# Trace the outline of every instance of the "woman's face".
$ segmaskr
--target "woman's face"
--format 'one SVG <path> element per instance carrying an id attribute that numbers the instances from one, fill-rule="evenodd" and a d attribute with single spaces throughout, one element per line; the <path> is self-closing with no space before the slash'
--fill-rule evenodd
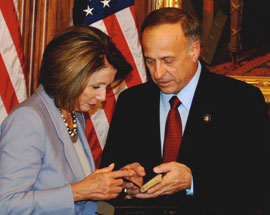
<path id="1" fill-rule="evenodd" d="M 90 77 L 87 86 L 79 97 L 79 99 L 78 106 L 75 107 L 75 111 L 86 112 L 93 108 L 100 100 L 101 102 L 106 100 L 106 89 L 108 85 L 112 83 L 115 77 L 116 71 L 116 69 L 110 64 L 106 61 L 105 63 L 105 67 L 100 70 L 93 73 Z"/>

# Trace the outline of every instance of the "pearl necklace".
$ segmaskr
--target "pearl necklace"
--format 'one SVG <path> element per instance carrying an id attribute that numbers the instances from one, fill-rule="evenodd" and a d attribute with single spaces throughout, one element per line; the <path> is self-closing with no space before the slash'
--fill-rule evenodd
<path id="1" fill-rule="evenodd" d="M 70 135 L 70 137 L 73 143 L 76 142 L 78 137 L 77 136 L 77 119 L 75 113 L 75 111 L 72 111 L 71 114 L 73 122 L 73 128 L 71 131 L 68 125 L 67 121 L 64 116 L 61 110 L 62 109 L 59 109 L 60 113 L 65 125 L 69 135 Z"/>

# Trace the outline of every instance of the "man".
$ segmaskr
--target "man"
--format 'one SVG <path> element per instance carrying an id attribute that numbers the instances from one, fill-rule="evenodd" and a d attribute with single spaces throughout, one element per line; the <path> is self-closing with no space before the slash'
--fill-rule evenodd
<path id="1" fill-rule="evenodd" d="M 201 49 L 200 30 L 199 24 L 183 10 L 175 8 L 162 8 L 151 13 L 145 20 L 141 28 L 143 49 L 146 65 L 152 78 L 149 82 L 126 90 L 119 97 L 111 123 L 106 145 L 103 152 L 102 167 L 114 162 L 117 168 L 133 168 L 140 180 L 145 174 L 144 183 L 159 172 L 163 174 L 162 182 L 154 186 L 145 193 L 139 193 L 137 189 L 127 184 L 127 198 L 132 198 L 147 204 L 160 204 L 177 206 L 179 210 L 184 207 L 189 213 L 194 210 L 198 212 L 216 214 L 239 212 L 255 213 L 258 209 L 262 210 L 263 205 L 265 183 L 263 154 L 267 139 L 268 119 L 266 106 L 264 98 L 259 89 L 234 79 L 211 73 L 200 64 L 199 59 Z M 165 157 L 163 151 L 166 134 L 165 130 L 166 120 L 170 107 L 169 101 L 175 95 L 182 102 L 178 109 L 181 119 L 180 144 L 176 160 L 169 162 L 163 162 Z"/>

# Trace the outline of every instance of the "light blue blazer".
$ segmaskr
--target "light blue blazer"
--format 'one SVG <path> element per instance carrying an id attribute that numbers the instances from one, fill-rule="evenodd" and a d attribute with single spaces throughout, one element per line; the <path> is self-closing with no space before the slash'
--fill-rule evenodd
<path id="1" fill-rule="evenodd" d="M 36 92 L 28 99 L 17 106 L 8 116 L 1 125 L 0 136 L 0 214 L 24 215 L 36 214 L 40 215 L 47 214 L 54 215 L 95 214 L 97 203 L 93 201 L 83 201 L 74 203 L 71 184 L 86 178 L 77 154 L 74 148 L 60 114 L 52 99 L 46 94 L 42 85 L 40 85 Z M 92 173 L 95 169 L 94 161 L 85 134 L 84 119 L 82 114 L 77 114 L 78 122 L 78 134 L 91 167 Z"/>

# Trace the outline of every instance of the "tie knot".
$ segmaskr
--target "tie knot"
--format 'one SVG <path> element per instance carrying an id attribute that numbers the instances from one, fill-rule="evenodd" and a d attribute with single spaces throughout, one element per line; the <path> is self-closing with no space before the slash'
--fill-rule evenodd
<path id="1" fill-rule="evenodd" d="M 181 102 L 178 98 L 177 96 L 173 96 L 170 100 L 169 103 L 170 101 L 171 109 L 177 109 L 178 107 L 181 103 Z"/>

